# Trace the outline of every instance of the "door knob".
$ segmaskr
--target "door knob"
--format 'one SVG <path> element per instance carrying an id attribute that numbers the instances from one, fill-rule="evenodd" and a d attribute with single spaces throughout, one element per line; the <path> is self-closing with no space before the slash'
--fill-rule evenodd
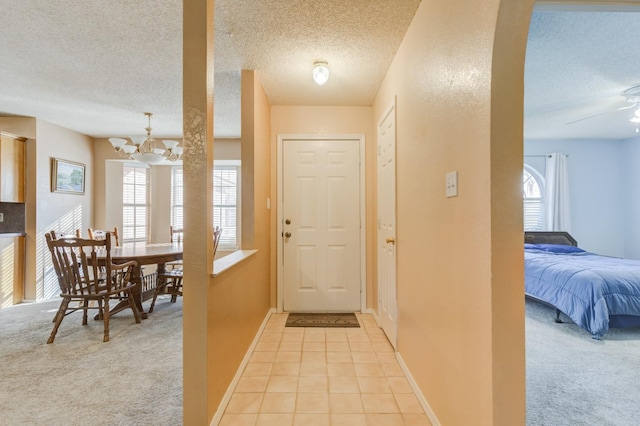
<path id="1" fill-rule="evenodd" d="M 291 220 L 290 219 L 286 219 L 285 222 L 285 224 L 289 225 L 290 223 L 291 225 Z"/>
<path id="2" fill-rule="evenodd" d="M 386 238 L 386 243 L 389 244 L 394 244 L 395 246 L 395 238 L 391 237 L 392 238 Z"/>
<path id="3" fill-rule="evenodd" d="M 284 238 L 290 238 L 292 234 L 290 233 L 292 232 L 285 232 L 284 236 L 286 237 Z"/>

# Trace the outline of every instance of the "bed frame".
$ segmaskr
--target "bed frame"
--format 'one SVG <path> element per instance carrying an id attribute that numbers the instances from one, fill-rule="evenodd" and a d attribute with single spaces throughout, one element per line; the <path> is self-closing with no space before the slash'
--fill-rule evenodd
<path id="1" fill-rule="evenodd" d="M 525 231 L 524 240 L 525 243 L 536 244 L 553 244 L 577 246 L 577 242 L 568 232 L 562 231 Z M 525 293 L 525 297 L 530 298 L 538 302 L 554 308 L 556 312 L 556 316 L 553 320 L 557 323 L 564 323 L 560 318 L 561 311 L 558 308 L 551 304 L 535 297 Z"/>

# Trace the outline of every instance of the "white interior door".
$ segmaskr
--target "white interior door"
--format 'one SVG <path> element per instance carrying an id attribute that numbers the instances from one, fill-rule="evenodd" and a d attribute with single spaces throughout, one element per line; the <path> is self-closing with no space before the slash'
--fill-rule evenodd
<path id="1" fill-rule="evenodd" d="M 397 339 L 397 307 L 396 284 L 396 187 L 395 183 L 396 173 L 395 155 L 396 151 L 396 137 L 395 104 L 384 115 L 378 126 L 378 259 L 378 313 L 381 326 L 394 347 L 396 347 Z"/>
<path id="2" fill-rule="evenodd" d="M 283 153 L 282 179 L 283 183 L 282 215 L 283 225 L 283 307 L 285 311 L 320 312 L 343 312 L 360 310 L 361 273 L 360 254 L 360 144 L 358 140 L 285 140 L 282 147 Z"/>

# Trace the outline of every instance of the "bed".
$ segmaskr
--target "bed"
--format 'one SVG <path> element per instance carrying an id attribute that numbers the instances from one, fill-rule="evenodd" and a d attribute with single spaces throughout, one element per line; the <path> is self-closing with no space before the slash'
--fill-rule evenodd
<path id="1" fill-rule="evenodd" d="M 589 252 L 579 248 L 575 239 L 565 232 L 525 232 L 525 294 L 529 297 L 551 305 L 557 309 L 556 321 L 561 322 L 558 313 L 562 312 L 578 325 L 590 333 L 594 339 L 601 339 L 611 327 L 631 327 L 640 326 L 640 261 L 604 256 Z"/>

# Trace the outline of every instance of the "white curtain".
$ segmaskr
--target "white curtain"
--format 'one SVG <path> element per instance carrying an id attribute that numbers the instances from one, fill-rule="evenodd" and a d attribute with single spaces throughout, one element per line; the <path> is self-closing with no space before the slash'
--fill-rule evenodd
<path id="1" fill-rule="evenodd" d="M 545 228 L 549 231 L 563 231 L 570 232 L 570 216 L 569 187 L 567 165 L 567 155 L 560 153 L 552 153 L 546 158 L 545 177 L 544 207 L 545 211 Z"/>

